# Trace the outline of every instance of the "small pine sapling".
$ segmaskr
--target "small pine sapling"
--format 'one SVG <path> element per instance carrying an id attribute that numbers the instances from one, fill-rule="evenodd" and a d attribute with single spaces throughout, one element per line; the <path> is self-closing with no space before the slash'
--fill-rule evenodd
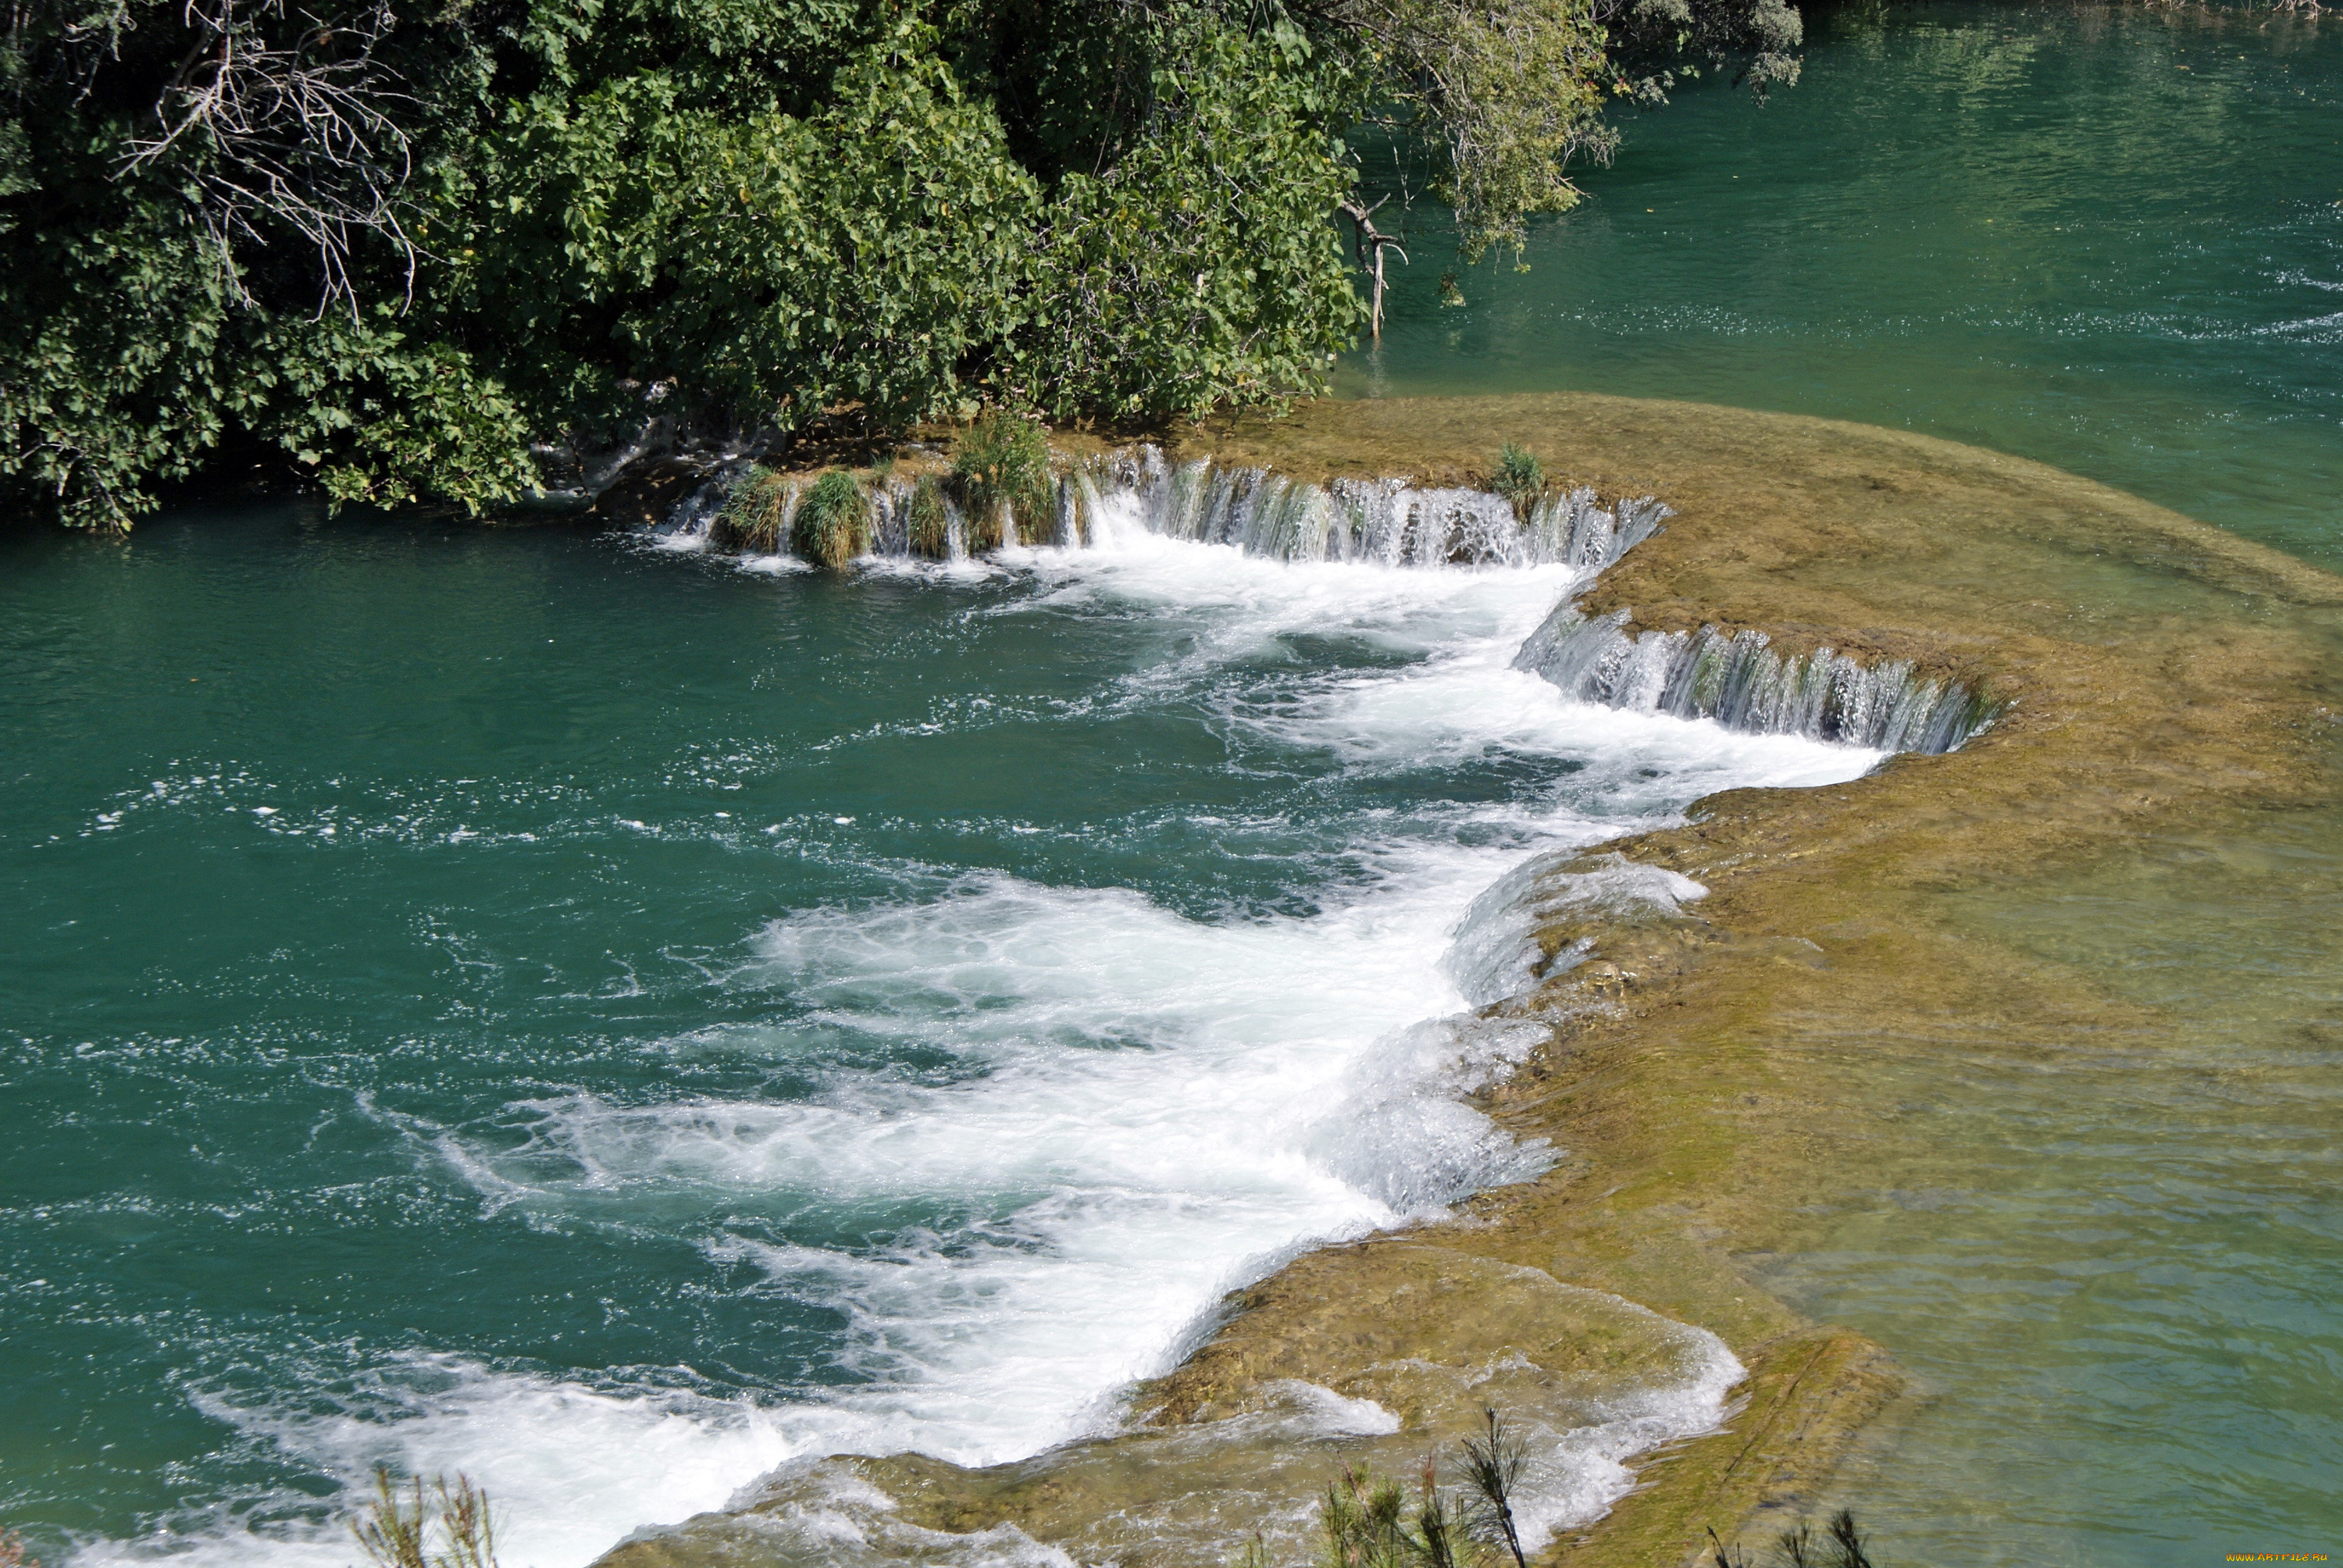
<path id="1" fill-rule="evenodd" d="M 1484 1431 L 1480 1436 L 1464 1440 L 1464 1476 L 1479 1501 L 1483 1533 L 1506 1547 L 1517 1568 L 1527 1568 L 1512 1503 L 1527 1462 L 1527 1449 L 1520 1438 L 1508 1429 L 1494 1407 L 1484 1407 Z"/>
<path id="2" fill-rule="evenodd" d="M 460 1473 L 452 1487 L 444 1475 L 436 1479 L 427 1496 L 422 1478 L 415 1477 L 404 1496 L 385 1468 L 377 1468 L 374 1495 L 351 1527 L 359 1545 L 376 1568 L 498 1568 L 494 1540 L 494 1518 L 488 1495 Z M 433 1552 L 430 1538 L 435 1523 L 444 1544 Z"/>

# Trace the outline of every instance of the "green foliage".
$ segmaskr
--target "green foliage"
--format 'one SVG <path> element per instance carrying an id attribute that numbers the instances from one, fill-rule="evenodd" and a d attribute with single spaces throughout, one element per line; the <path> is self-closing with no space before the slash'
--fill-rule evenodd
<path id="1" fill-rule="evenodd" d="M 1516 514 L 1526 519 L 1548 486 L 1548 477 L 1541 461 L 1530 451 L 1515 443 L 1505 443 L 1501 449 L 1492 487 L 1513 504 Z"/>
<path id="2" fill-rule="evenodd" d="M 771 440 L 822 416 L 887 431 L 1004 405 L 1061 420 L 1180 417 L 1313 393 L 1364 318 L 1331 216 L 1356 183 L 1348 132 L 1377 118 L 1438 153 L 1434 189 L 1456 206 L 1469 253 L 1521 237 L 1524 215 L 1570 205 L 1570 161 L 1608 153 L 1605 101 L 1656 99 L 1679 71 L 1737 59 L 1758 86 L 1794 75 L 1796 15 L 1780 0 L 514 0 L 431 7 L 394 0 L 17 0 L 0 45 L 0 494 L 78 526 L 126 528 L 169 485 L 223 463 L 306 477 L 338 504 L 450 500 L 476 509 L 525 494 L 645 428 Z M 1026 528 L 1048 527 L 1051 508 L 1011 500 Z"/>
<path id="3" fill-rule="evenodd" d="M 1478 5 L 1444 0 L 1399 0 L 1393 6 L 1404 69 L 1395 75 L 1391 99 L 1412 114 L 1405 124 L 1443 153 L 1430 188 L 1454 211 L 1466 259 L 1476 260 L 1492 244 L 1523 245 L 1527 214 L 1568 210 L 1581 195 L 1565 172 L 1574 156 L 1608 162 L 1617 135 L 1601 117 L 1612 73 L 1605 53 L 1608 35 L 1592 0 L 1496 0 Z"/>
<path id="4" fill-rule="evenodd" d="M 907 507 L 907 539 L 911 553 L 931 559 L 944 559 L 949 554 L 950 518 L 941 481 L 936 475 L 921 475 L 914 487 Z"/>
<path id="5" fill-rule="evenodd" d="M 1044 542 L 1055 532 L 1055 492 L 1046 434 L 1037 422 L 998 409 L 987 409 L 956 445 L 952 477 L 961 503 L 971 549 L 1011 542 L 1011 529 L 1026 543 Z"/>
<path id="6" fill-rule="evenodd" d="M 850 472 L 835 468 L 818 478 L 799 500 L 790 528 L 790 543 L 794 554 L 834 569 L 842 568 L 868 549 L 870 539 L 870 502 L 861 487 Z"/>
<path id="7" fill-rule="evenodd" d="M 963 93 L 926 30 L 908 23 L 852 55 L 830 80 L 829 101 L 811 116 L 708 101 L 683 68 L 650 63 L 569 92 L 542 91 L 481 143 L 487 263 L 469 280 L 482 315 L 520 325 L 509 352 L 524 364 L 549 363 L 591 322 L 618 347 L 605 371 L 689 387 L 693 396 L 789 427 L 840 403 L 855 403 L 889 427 L 955 412 L 987 347 L 1018 320 L 1038 186 L 1010 156 L 998 116 Z M 558 265 L 569 307 L 545 309 L 541 265 Z M 558 261 L 548 256 L 548 219 L 558 223 Z"/>
<path id="8" fill-rule="evenodd" d="M 1327 64 L 1298 28 L 1283 20 L 1258 34 L 1193 18 L 1162 25 L 1157 63 L 1144 85 L 1152 101 L 1148 134 L 1103 175 L 1067 174 L 1044 214 L 1035 257 L 1034 318 L 1011 361 L 1017 391 L 1052 417 L 1200 415 L 1221 402 L 1277 406 L 1299 392 L 1321 390 L 1332 354 L 1350 340 L 1365 317 L 1327 217 L 1348 192 L 1351 171 L 1331 131 L 1347 117 L 1349 75 Z"/>

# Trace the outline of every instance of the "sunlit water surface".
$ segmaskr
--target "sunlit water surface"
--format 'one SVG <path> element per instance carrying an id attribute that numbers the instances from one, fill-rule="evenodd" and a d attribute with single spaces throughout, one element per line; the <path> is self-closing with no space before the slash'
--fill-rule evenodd
<path id="1" fill-rule="evenodd" d="M 126 544 L 19 537 L 0 563 L 0 749 L 9 786 L 0 1064 L 12 1120 L 0 1170 L 0 1515 L 88 1563 L 176 1551 L 194 1563 L 341 1563 L 351 1553 L 335 1519 L 371 1465 L 471 1474 L 500 1500 L 514 1564 L 578 1565 L 635 1527 L 706 1510 L 789 1456 L 910 1449 L 989 1463 L 1112 1423 L 1119 1388 L 1172 1364 L 1217 1297 L 1306 1244 L 1393 1222 L 1545 1165 L 1456 1102 L 1437 1021 L 1466 1006 L 1445 955 L 1472 900 L 1531 852 L 1631 831 L 1721 786 L 1853 778 L 1877 754 L 1574 705 L 1510 660 L 1574 578 L 1569 570 L 1291 566 L 1129 530 L 1095 550 L 1023 552 L 1004 568 L 783 575 L 558 528 L 498 531 L 251 507 L 160 519 Z"/>
<path id="2" fill-rule="evenodd" d="M 331 1519 L 368 1464 L 471 1470 L 511 1506 L 514 1563 L 564 1568 L 639 1523 L 702 1509 L 792 1452 L 915 1446 L 971 1461 L 1021 1453 L 1111 1419 L 1113 1389 L 1171 1361 L 1215 1293 L 1311 1240 L 1354 1232 L 1536 1165 L 1450 1101 L 1412 1025 L 1461 1005 L 1442 956 L 1472 896 L 1534 849 L 1631 830 L 1722 785 L 1845 777 L 1864 757 L 1567 707 L 1504 663 L 1567 582 L 1559 574 L 1299 569 L 1154 543 L 984 577 L 759 578 L 551 530 L 493 533 L 251 508 L 172 516 L 122 547 L 16 538 L 0 562 L 0 774 L 9 784 L 0 1001 L 0 1513 L 48 1553 L 342 1563 Z M 1924 430 L 2048 460 L 2325 562 L 2336 559 L 2343 367 L 2343 29 L 2303 20 L 2016 9 L 1910 11 L 1816 27 L 1805 84 L 1762 111 L 1705 88 L 1641 122 L 1584 212 L 1534 234 L 1530 272 L 1466 271 L 1462 309 L 1436 305 L 1437 226 L 1422 219 L 1385 347 L 1344 369 L 1354 393 L 1581 388 L 1812 412 Z M 1808 1309 L 1885 1339 L 1936 1397 L 1849 1484 L 1896 1563 L 2196 1563 L 2227 1551 L 2332 1548 L 2343 1528 L 2338 1080 L 2337 824 L 2290 819 L 2240 839 L 2148 845 L 2052 902 L 1963 914 L 2169 1020 L 2082 1058 L 1969 1033 L 1855 1046 L 1926 1136 L 1775 1282 Z"/>
<path id="3" fill-rule="evenodd" d="M 1421 206 L 1385 345 L 1345 368 L 1353 396 L 1578 388 L 1807 413 L 1920 431 L 2051 462 L 2330 567 L 2343 563 L 2343 30 L 2333 18 L 2170 7 L 1922 6 L 1814 22 L 1804 83 L 1760 109 L 1718 85 L 1633 124 L 1615 167 L 1585 172 L 1586 206 L 1534 230 L 1524 274 L 1498 262 L 1460 275 L 1464 307 L 1440 307 L 1441 225 Z M 1774 1282 L 1810 1312 L 1877 1334 L 1926 1382 L 1933 1400 L 1846 1483 L 1896 1563 L 2198 1564 L 2234 1552 L 2343 1549 L 2343 1208 L 2335 1198 L 2343 1136 L 2343 822 L 2311 814 L 2187 841 L 2147 843 L 2046 901 L 1970 898 L 1951 920 L 2076 970 L 2077 986 L 2161 1009 L 2162 1024 L 2050 1050 L 1950 1018 L 1930 1040 L 1881 1040 L 1849 1020 L 1843 1061 L 1910 1130 L 1906 1153 L 1810 1254 L 1778 1263 Z"/>

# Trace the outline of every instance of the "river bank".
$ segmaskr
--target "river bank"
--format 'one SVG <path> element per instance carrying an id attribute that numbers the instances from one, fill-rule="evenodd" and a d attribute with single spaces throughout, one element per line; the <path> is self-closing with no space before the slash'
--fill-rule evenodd
<path id="1" fill-rule="evenodd" d="M 1584 597 L 1589 613 L 1629 611 L 1638 630 L 1757 628 L 1795 651 L 1825 645 L 1972 681 L 2010 706 L 1992 728 L 1946 757 L 1900 757 L 1849 785 L 1712 796 L 1684 826 L 1554 859 L 1519 894 L 1544 955 L 1593 953 L 1483 1011 L 1484 1021 L 1532 1024 L 1547 1037 L 1485 1102 L 1501 1124 L 1562 1153 L 1547 1175 L 1471 1199 L 1455 1219 L 1311 1255 L 1232 1302 L 1232 1317 L 1181 1370 L 1134 1397 L 1141 1430 L 987 1473 L 914 1462 L 851 1462 L 912 1523 L 955 1536 L 1010 1525 L 1081 1558 L 1212 1562 L 1200 1512 L 1229 1537 L 1302 1511 L 1322 1477 L 1258 1430 L 1294 1379 L 1402 1412 L 1402 1429 L 1335 1442 L 1334 1452 L 1383 1462 L 1463 1427 L 1508 1346 L 1534 1362 L 1514 1397 L 1594 1409 L 1618 1398 L 1621 1370 L 1685 1352 L 1591 1311 L 1570 1289 L 1601 1292 L 1715 1334 L 1747 1368 L 1744 1410 L 1717 1434 L 1676 1445 L 1602 1522 L 1557 1543 L 1558 1561 L 1624 1563 L 1687 1559 L 1710 1526 L 1761 1525 L 1818 1506 L 1849 1443 L 1906 1384 L 1887 1349 L 1807 1318 L 1766 1286 L 1856 1196 L 1928 1159 L 1926 1106 L 1987 1052 L 2048 1063 L 2117 1032 L 2169 1032 L 2172 1024 L 2082 966 L 2051 962 L 1997 935 L 1996 911 L 2053 903 L 2162 836 L 2332 807 L 2331 724 L 2343 581 L 2071 475 L 1920 437 L 1726 409 L 1560 397 L 1312 406 L 1284 424 L 1214 432 L 1212 453 L 1310 478 L 1406 471 L 1426 483 L 1464 475 L 1500 439 L 1528 444 L 1570 482 L 1660 497 L 1677 515 Z M 611 1564 L 754 1559 L 759 1531 L 809 1506 L 801 1473 L 739 1520 L 712 1516 L 619 1550 Z M 1619 857 L 1701 883 L 1704 898 L 1644 912 L 1573 895 Z M 1208 1507 L 1212 1494 L 1249 1496 L 1248 1509 Z"/>

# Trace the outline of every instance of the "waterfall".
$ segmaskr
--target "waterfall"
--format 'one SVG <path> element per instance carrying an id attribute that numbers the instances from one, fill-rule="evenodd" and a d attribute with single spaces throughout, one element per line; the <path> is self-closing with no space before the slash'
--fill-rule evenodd
<path id="1" fill-rule="evenodd" d="M 1337 478 L 1322 487 L 1258 467 L 1222 465 L 1205 458 L 1173 466 L 1153 447 L 1142 447 L 1085 468 L 1068 482 L 1081 486 L 1081 500 L 1064 510 L 1076 517 L 1093 511 L 1111 494 L 1130 498 L 1143 526 L 1168 538 L 1236 547 L 1249 554 L 1292 561 L 1353 561 L 1422 568 L 1452 566 L 1523 566 L 1554 563 L 1600 568 L 1653 533 L 1670 510 L 1652 498 L 1624 498 L 1607 511 L 1584 487 L 1541 500 L 1523 521 L 1508 500 L 1489 492 L 1460 487 L 1418 487 L 1404 478 Z"/>
<path id="2" fill-rule="evenodd" d="M 1998 714 L 1998 706 L 1957 682 L 1917 678 L 1909 661 L 1895 660 L 1866 666 L 1825 646 L 1802 657 L 1776 654 L 1765 633 L 1749 629 L 1729 635 L 1710 625 L 1695 633 L 1627 633 L 1628 610 L 1589 619 L 1566 601 L 1524 642 L 1513 666 L 1536 673 L 1579 700 L 1686 719 L 1712 719 L 1727 727 L 1747 732 L 1789 734 L 1885 750 L 1941 753 L 1954 749 Z"/>
<path id="3" fill-rule="evenodd" d="M 1623 498 L 1606 509 L 1587 487 L 1544 498 L 1522 519 L 1511 502 L 1492 493 L 1463 487 L 1418 487 L 1404 478 L 1337 478 L 1322 487 L 1260 467 L 1222 465 L 1207 458 L 1174 465 L 1154 446 L 1142 446 L 1075 466 L 1060 479 L 1051 543 L 1067 548 L 1091 544 L 1100 518 L 1113 509 L 1167 538 L 1234 547 L 1249 554 L 1294 562 L 1343 561 L 1419 568 L 1563 564 L 1599 570 L 1654 532 L 1670 510 L 1653 498 Z M 746 468 L 728 463 L 675 510 L 658 536 L 672 548 L 749 548 L 717 526 Z M 886 558 L 913 555 L 908 521 L 912 485 L 890 474 L 868 484 L 870 554 Z M 783 480 L 781 530 L 769 542 L 759 536 L 754 545 L 787 553 L 787 521 L 799 486 Z M 965 530 L 956 508 L 950 508 L 954 558 L 965 553 Z"/>
<path id="4" fill-rule="evenodd" d="M 1358 562 L 1415 569 L 1567 565 L 1588 574 L 1606 568 L 1655 531 L 1671 510 L 1651 497 L 1620 498 L 1606 508 L 1587 487 L 1544 498 L 1523 518 L 1505 498 L 1465 487 L 1417 487 L 1406 478 L 1335 478 L 1319 486 L 1267 469 L 1200 459 L 1176 464 L 1150 444 L 1073 464 L 1060 478 L 1047 541 L 1065 549 L 1090 547 L 1108 518 L 1174 539 L 1232 547 L 1251 555 L 1290 562 Z M 1743 732 L 1789 734 L 1890 751 L 1948 752 L 1992 720 L 1998 708 L 1957 682 L 1917 678 L 1908 661 L 1864 665 L 1826 647 L 1800 657 L 1776 654 L 1762 631 L 1627 634 L 1627 612 L 1589 620 L 1566 600 L 1524 643 L 1514 661 L 1579 700 L 1686 719 L 1709 719 Z M 912 482 L 892 472 L 868 482 L 870 553 L 880 558 L 910 557 Z M 740 470 L 727 468 L 677 509 L 662 537 L 678 548 L 735 547 L 718 524 Z M 799 485 L 784 479 L 770 506 L 774 551 L 785 553 Z M 967 558 L 967 522 L 948 499 L 947 559 Z"/>

